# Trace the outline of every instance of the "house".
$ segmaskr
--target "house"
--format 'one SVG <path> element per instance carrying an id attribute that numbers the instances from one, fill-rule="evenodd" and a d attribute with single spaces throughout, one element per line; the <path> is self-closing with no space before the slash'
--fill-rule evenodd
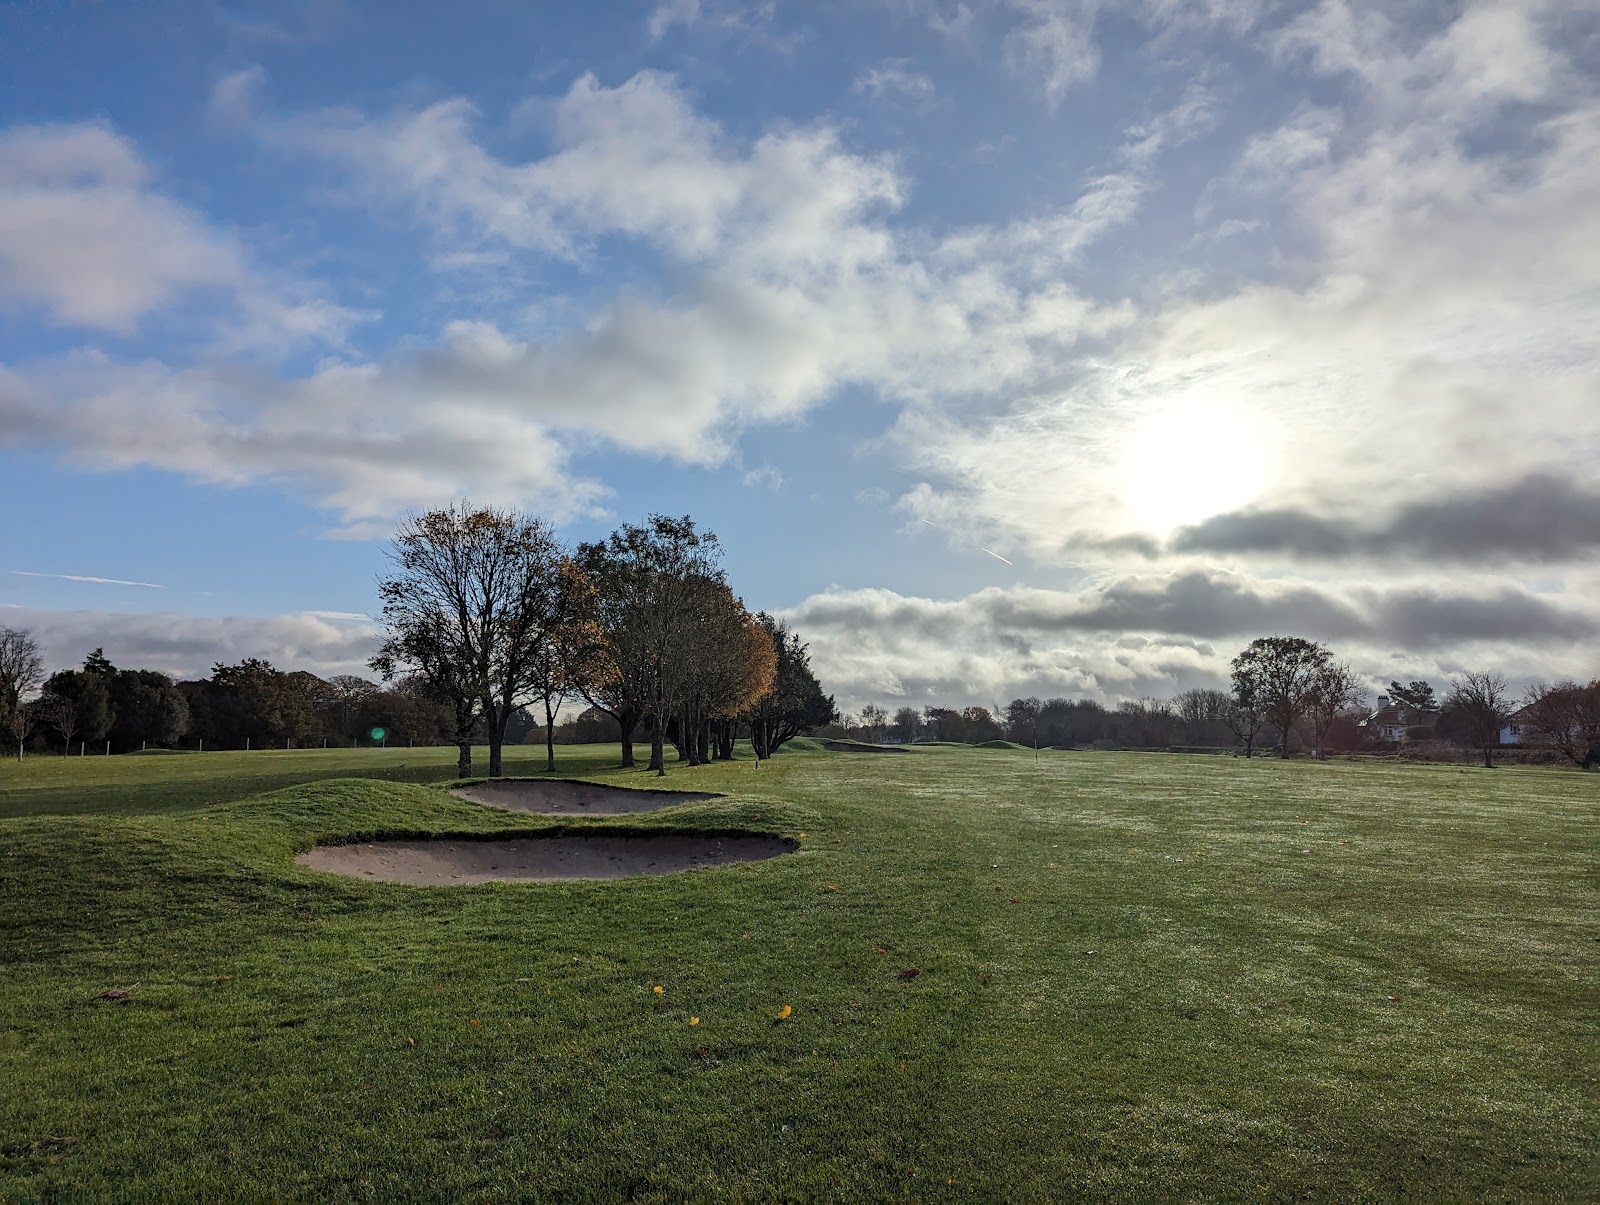
<path id="1" fill-rule="evenodd" d="M 1506 717 L 1503 723 L 1499 739 L 1499 743 L 1503 745 L 1516 745 L 1522 743 L 1527 717 L 1528 708 L 1524 706 Z"/>
<path id="2" fill-rule="evenodd" d="M 1366 717 L 1357 721 L 1357 728 L 1364 735 L 1375 741 L 1390 743 L 1400 742 L 1404 739 L 1408 728 L 1414 726 L 1433 726 L 1439 717 L 1438 711 L 1418 709 L 1404 704 L 1392 703 L 1388 695 L 1380 694 L 1377 699 L 1377 708 Z"/>

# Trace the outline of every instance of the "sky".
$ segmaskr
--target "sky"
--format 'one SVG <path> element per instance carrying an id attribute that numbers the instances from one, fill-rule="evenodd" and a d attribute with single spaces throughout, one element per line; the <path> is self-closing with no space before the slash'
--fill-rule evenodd
<path id="1" fill-rule="evenodd" d="M 995 704 L 1026 694 L 1120 700 L 1225 684 L 1229 660 L 1254 636 L 1289 633 L 1325 642 L 1369 684 L 1497 670 L 1514 682 L 1600 675 L 1600 11 L 1596 0 L 1323 0 L 797 0 L 586 3 L 305 0 L 267 5 L 13 0 L 0 9 L 0 625 L 33 630 L 57 669 L 101 645 L 114 662 L 194 676 L 249 655 L 324 674 L 367 672 L 385 543 L 400 516 L 462 499 L 539 513 L 575 542 L 654 512 L 690 515 L 721 538 L 731 583 L 749 605 L 786 616 L 842 707 Z"/>

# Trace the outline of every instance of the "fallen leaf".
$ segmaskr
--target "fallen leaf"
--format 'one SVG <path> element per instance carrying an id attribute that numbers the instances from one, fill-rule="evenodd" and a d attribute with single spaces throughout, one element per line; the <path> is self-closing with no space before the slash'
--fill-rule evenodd
<path id="1" fill-rule="evenodd" d="M 691 1026 L 697 1026 L 700 1022 L 700 1018 L 697 1016 L 692 1016 L 687 1023 Z"/>
<path id="2" fill-rule="evenodd" d="M 1389 1001 L 1396 1002 L 1400 999 L 1397 995 L 1389 995 L 1387 998 Z"/>
<path id="3" fill-rule="evenodd" d="M 908 981 L 914 979 L 922 973 L 919 968 L 913 967 L 900 971 L 898 977 L 902 980 Z"/>
<path id="4" fill-rule="evenodd" d="M 660 985 L 656 985 L 652 989 L 654 993 L 659 995 L 664 993 L 664 987 Z"/>
<path id="5" fill-rule="evenodd" d="M 112 1000 L 125 1000 L 130 998 L 130 991 L 122 989 L 108 989 L 99 993 L 98 998 Z"/>
<path id="6" fill-rule="evenodd" d="M 882 947 L 875 947 L 875 951 L 880 954 L 886 954 L 887 952 L 886 948 Z"/>
<path id="7" fill-rule="evenodd" d="M 1096 951 L 1092 949 L 1082 949 L 1082 954 L 1087 956 L 1096 954 Z"/>
<path id="8" fill-rule="evenodd" d="M 776 1017 L 781 1020 L 789 1018 L 792 1012 L 792 1008 L 788 1003 L 781 1007 Z"/>
<path id="9" fill-rule="evenodd" d="M 473 1027 L 478 1027 L 480 1023 L 478 1019 L 469 1019 L 469 1025 Z"/>
<path id="10" fill-rule="evenodd" d="M 1021 902 L 1020 897 L 1011 897 L 1009 902 L 1016 904 Z"/>
<path id="11" fill-rule="evenodd" d="M 831 884 L 825 884 L 825 889 L 831 891 L 838 891 L 839 889 L 837 885 Z"/>
<path id="12" fill-rule="evenodd" d="M 411 1037 L 407 1037 L 407 1041 L 409 1045 L 414 1047 L 416 1044 L 415 1039 Z"/>

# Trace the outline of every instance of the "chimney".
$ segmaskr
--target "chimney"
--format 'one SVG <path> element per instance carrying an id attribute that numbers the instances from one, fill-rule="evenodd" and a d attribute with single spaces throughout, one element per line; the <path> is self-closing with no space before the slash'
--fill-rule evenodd
<path id="1" fill-rule="evenodd" d="M 1377 697 L 1377 710 L 1381 711 L 1388 707 L 1390 702 L 1388 694 L 1379 694 Z"/>

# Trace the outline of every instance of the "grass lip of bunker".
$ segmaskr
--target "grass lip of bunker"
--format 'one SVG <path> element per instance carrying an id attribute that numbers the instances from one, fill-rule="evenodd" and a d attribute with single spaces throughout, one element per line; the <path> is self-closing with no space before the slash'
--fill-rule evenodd
<path id="1" fill-rule="evenodd" d="M 471 802 L 506 810 L 552 815 L 616 815 L 650 812 L 679 804 L 724 798 L 718 793 L 636 789 L 583 781 L 553 779 L 517 778 L 513 779 L 491 779 L 451 788 L 451 794 Z"/>
<path id="2" fill-rule="evenodd" d="M 905 753 L 909 751 L 902 746 L 877 744 L 847 740 L 826 739 L 822 743 L 822 747 L 829 752 L 862 753 Z"/>
<path id="3" fill-rule="evenodd" d="M 339 845 L 320 845 L 294 859 L 304 867 L 359 879 L 418 885 L 469 885 L 497 881 L 541 881 L 592 880 L 657 875 L 767 859 L 798 850 L 797 840 L 764 834 L 666 832 L 638 834 L 554 834 L 546 836 L 472 837 L 379 840 Z"/>

